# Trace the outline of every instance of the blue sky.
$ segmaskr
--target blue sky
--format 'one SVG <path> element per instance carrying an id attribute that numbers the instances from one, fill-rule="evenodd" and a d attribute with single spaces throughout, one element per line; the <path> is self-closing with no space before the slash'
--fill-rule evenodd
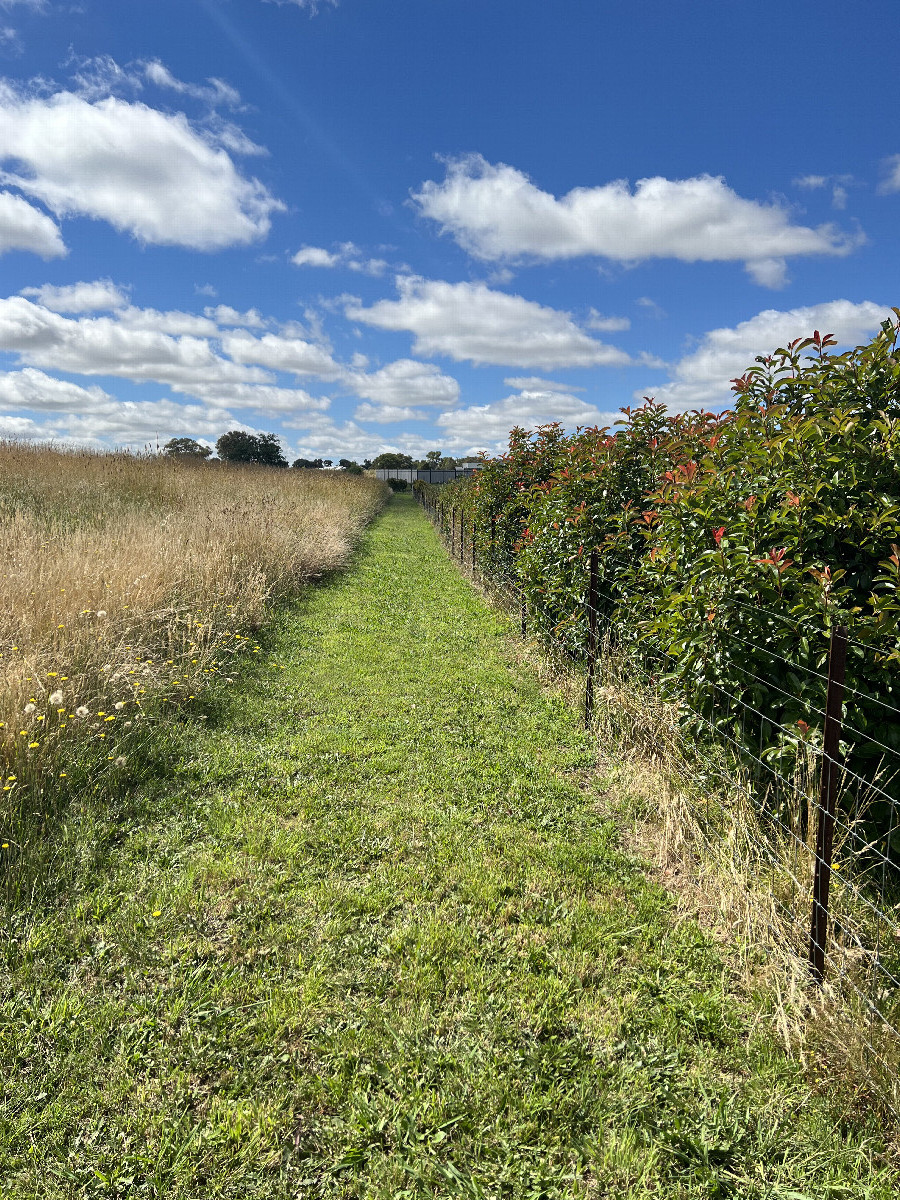
<path id="1" fill-rule="evenodd" d="M 896 51 L 883 6 L 872 2 L 672 0 L 628 4 L 591 0 L 34 0 L 0 0 L 0 436 L 141 448 L 185 434 L 209 443 L 231 428 L 278 432 L 289 455 L 368 458 L 382 451 L 497 452 L 514 424 L 609 425 L 618 409 L 647 393 L 677 410 L 728 405 L 730 380 L 761 354 L 819 327 L 849 346 L 870 336 L 899 300 L 900 133 L 896 113 Z"/>

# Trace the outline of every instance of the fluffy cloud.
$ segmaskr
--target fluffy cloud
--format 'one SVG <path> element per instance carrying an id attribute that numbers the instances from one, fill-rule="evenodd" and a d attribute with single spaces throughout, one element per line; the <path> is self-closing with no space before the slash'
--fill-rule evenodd
<path id="1" fill-rule="evenodd" d="M 139 381 L 150 380 L 167 384 L 179 390 L 192 391 L 197 387 L 228 383 L 269 383 L 272 379 L 267 373 L 227 361 L 215 354 L 206 339 L 190 336 L 177 337 L 136 323 L 129 324 L 110 317 L 71 319 L 18 296 L 0 300 L 0 349 L 18 354 L 23 364 L 87 375 L 112 375 Z M 151 309 L 146 319 L 152 326 L 156 318 L 167 314 L 153 314 Z"/>
<path id="2" fill-rule="evenodd" d="M 177 310 L 164 312 L 153 309 L 130 307 L 117 314 L 117 322 L 120 327 L 124 328 L 159 332 L 176 336 L 186 335 L 205 338 L 216 337 L 219 331 L 215 322 L 206 317 Z"/>
<path id="3" fill-rule="evenodd" d="M 344 267 L 355 272 L 376 276 L 382 275 L 388 264 L 384 259 L 365 259 L 357 246 L 350 241 L 339 245 L 336 251 L 332 252 L 320 247 L 305 246 L 290 258 L 292 263 L 299 267 L 333 268 Z"/>
<path id="4" fill-rule="evenodd" d="M 886 159 L 882 164 L 885 176 L 878 188 L 879 193 L 884 194 L 900 191 L 900 155 L 895 155 Z"/>
<path id="5" fill-rule="evenodd" d="M 323 248 L 308 246 L 303 246 L 290 260 L 297 266 L 308 266 L 322 268 L 331 268 L 337 266 L 340 261 L 340 256 Z"/>
<path id="6" fill-rule="evenodd" d="M 326 379 L 337 379 L 343 370 L 334 360 L 327 349 L 303 338 L 267 333 L 261 338 L 256 338 L 244 331 L 223 335 L 222 342 L 223 349 L 235 362 L 258 364 L 262 366 L 299 375 L 311 375 Z"/>
<path id="7" fill-rule="evenodd" d="M 794 186 L 807 190 L 816 190 L 830 187 L 832 191 L 832 204 L 835 209 L 842 210 L 846 208 L 848 196 L 847 186 L 854 182 L 853 176 L 849 174 L 829 175 L 820 175 L 810 174 L 796 178 L 792 181 Z"/>
<path id="8" fill-rule="evenodd" d="M 50 217 L 33 206 L 21 197 L 5 191 L 0 193 L 0 254 L 14 249 L 34 253 L 45 259 L 65 256 L 67 252 L 58 227 Z"/>
<path id="9" fill-rule="evenodd" d="M 129 302 L 126 293 L 109 279 L 104 279 L 91 282 L 78 282 L 72 285 L 56 286 L 48 284 L 37 287 L 22 288 L 21 295 L 35 298 L 38 304 L 57 313 L 77 314 L 94 311 L 112 311 L 123 307 Z"/>
<path id="10" fill-rule="evenodd" d="M 22 408 L 34 411 L 90 412 L 105 404 L 113 402 L 113 398 L 98 386 L 87 388 L 50 376 L 31 367 L 24 370 L 0 374 L 0 408 Z"/>
<path id="11" fill-rule="evenodd" d="M 626 317 L 605 316 L 592 308 L 586 323 L 587 327 L 600 332 L 611 332 L 624 331 L 630 329 L 631 323 L 630 319 Z"/>
<path id="12" fill-rule="evenodd" d="M 382 300 L 367 308 L 352 300 L 345 306 L 346 317 L 384 330 L 409 331 L 415 335 L 414 352 L 422 356 L 445 355 L 458 361 L 467 359 L 476 364 L 496 364 L 525 368 L 549 369 L 562 367 L 617 366 L 631 362 L 627 353 L 589 337 L 568 314 L 516 296 L 492 290 L 482 283 L 430 281 L 412 275 L 398 278 L 399 301 Z"/>
<path id="13" fill-rule="evenodd" d="M 104 220 L 144 242 L 209 250 L 251 242 L 268 234 L 271 213 L 284 208 L 258 180 L 242 177 L 226 150 L 214 145 L 181 114 L 168 114 L 111 96 L 94 102 L 67 91 L 48 97 L 21 97 L 6 87 L 0 94 L 0 161 L 16 167 L 3 173 L 4 181 L 41 201 L 58 216 L 80 215 Z"/>
<path id="14" fill-rule="evenodd" d="M 187 405 L 166 399 L 157 401 L 115 401 L 90 413 L 65 418 L 56 424 L 59 434 L 69 439 L 90 442 L 103 442 L 126 446 L 153 444 L 157 439 L 164 441 L 173 436 L 188 436 L 213 440 L 228 428 L 245 428 L 228 411 L 197 405 Z"/>
<path id="15" fill-rule="evenodd" d="M 614 421 L 614 415 L 603 412 L 568 392 L 524 389 L 516 395 L 485 405 L 472 406 L 441 414 L 436 423 L 447 435 L 449 447 L 459 450 L 499 452 L 506 448 L 509 431 L 516 426 L 532 429 L 539 425 L 560 421 L 568 430 L 579 426 L 599 424 L 608 425 Z"/>
<path id="16" fill-rule="evenodd" d="M 525 391 L 554 392 L 580 392 L 586 390 L 582 387 L 558 382 L 534 376 L 526 377 L 506 377 L 503 382 L 507 386 Z"/>
<path id="17" fill-rule="evenodd" d="M 428 414 L 424 411 L 405 406 L 379 405 L 365 403 L 358 406 L 354 414 L 355 419 L 382 424 L 387 424 L 405 420 L 423 420 L 428 419 Z"/>
<path id="18" fill-rule="evenodd" d="M 429 444 L 418 435 L 411 438 L 404 435 L 397 441 L 389 440 L 382 436 L 363 429 L 353 421 L 346 421 L 339 425 L 329 417 L 315 417 L 284 421 L 285 426 L 299 431 L 296 448 L 299 455 L 306 457 L 329 457 L 335 460 L 344 457 L 359 461 L 390 451 L 403 451 L 416 454 L 429 448 Z"/>
<path id="19" fill-rule="evenodd" d="M 245 312 L 241 312 L 230 306 L 220 305 L 212 307 L 205 307 L 204 312 L 205 316 L 222 326 L 240 326 L 250 328 L 261 328 L 266 324 L 257 309 L 251 309 Z"/>
<path id="20" fill-rule="evenodd" d="M 326 397 L 315 397 L 301 388 L 284 388 L 269 384 L 209 383 L 198 382 L 190 388 L 190 393 L 218 405 L 227 404 L 230 408 L 251 410 L 262 415 L 275 414 L 296 414 L 302 412 L 323 412 L 329 408 L 331 401 Z"/>
<path id="21" fill-rule="evenodd" d="M 506 164 L 492 165 L 478 155 L 450 161 L 444 182 L 427 181 L 412 198 L 423 215 L 435 221 L 472 255 L 485 260 L 519 259 L 554 260 L 593 255 L 622 262 L 637 262 L 652 258 L 673 258 L 685 261 L 743 261 L 756 281 L 770 286 L 782 278 L 773 263 L 792 256 L 818 254 L 840 255 L 850 252 L 859 241 L 826 224 L 815 229 L 791 223 L 790 211 L 777 204 L 764 204 L 738 196 L 721 178 L 706 175 L 679 181 L 658 177 L 637 180 L 634 190 L 622 179 L 594 188 L 576 188 L 559 199 L 537 188 L 525 174 Z"/>
<path id="22" fill-rule="evenodd" d="M 636 399 L 648 392 L 674 410 L 686 410 L 703 406 L 726 407 L 731 401 L 730 380 L 743 374 L 758 355 L 766 354 L 796 338 L 808 336 L 817 328 L 823 333 L 833 333 L 841 345 L 853 345 L 871 335 L 883 321 L 893 316 L 892 309 L 869 301 L 856 304 L 846 300 L 837 300 L 818 305 L 790 310 L 766 310 L 732 328 L 721 328 L 708 332 L 695 350 L 681 359 L 672 369 L 673 381 L 657 388 L 646 388 L 634 394 Z"/>
<path id="23" fill-rule="evenodd" d="M 400 408 L 415 404 L 448 406 L 456 403 L 459 397 L 459 385 L 456 379 L 443 373 L 433 364 L 425 364 L 408 359 L 399 359 L 372 373 L 349 372 L 345 381 L 356 394 L 377 404 Z"/>
<path id="24" fill-rule="evenodd" d="M 0 409 L 25 409 L 35 413 L 51 414 L 49 418 L 40 424 L 30 418 L 11 417 L 6 413 L 0 414 L 0 432 L 4 436 L 23 436 L 31 438 L 59 438 L 85 443 L 112 442 L 122 445 L 138 445 L 162 436 L 166 438 L 180 434 L 215 437 L 234 421 L 227 410 L 217 407 L 180 404 L 171 400 L 145 401 L 119 401 L 98 387 L 86 388 L 30 368 L 21 371 L 0 373 Z"/>

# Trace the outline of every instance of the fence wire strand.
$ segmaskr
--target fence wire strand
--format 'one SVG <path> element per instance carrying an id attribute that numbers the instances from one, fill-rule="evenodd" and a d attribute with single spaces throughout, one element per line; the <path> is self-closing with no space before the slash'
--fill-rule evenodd
<path id="1" fill-rule="evenodd" d="M 711 712 L 701 712 L 673 689 L 673 658 L 654 639 L 652 625 L 586 575 L 583 600 L 578 610 L 559 615 L 552 604 L 528 602 L 528 591 L 493 524 L 479 529 L 470 518 L 422 493 L 417 496 L 447 549 L 462 571 L 521 623 L 522 633 L 570 670 L 592 680 L 584 693 L 588 726 L 595 692 L 601 695 L 604 663 L 612 651 L 662 705 L 669 704 L 683 730 L 700 730 L 723 757 L 702 759 L 702 783 L 727 795 L 744 773 L 760 836 L 748 848 L 768 873 L 772 911 L 779 923 L 768 926 L 775 945 L 787 934 L 799 956 L 807 948 L 814 872 L 818 869 L 814 823 L 823 819 L 823 798 L 814 792 L 817 774 L 838 769 L 838 800 L 833 817 L 835 847 L 826 866 L 831 886 L 828 932 L 823 950 L 827 980 L 824 994 L 840 994 L 867 1014 L 870 1032 L 878 1027 L 893 1040 L 889 1054 L 871 1032 L 865 1045 L 867 1055 L 884 1069 L 872 1085 L 900 1113 L 900 1092 L 889 1081 L 900 1056 L 900 869 L 893 844 L 900 822 L 900 788 L 888 790 L 900 776 L 900 768 L 885 778 L 884 754 L 900 760 L 900 751 L 843 718 L 840 745 L 854 750 L 868 745 L 882 753 L 869 779 L 846 762 L 830 757 L 823 747 L 747 700 L 745 690 L 731 691 L 708 679 Z M 777 620 L 822 644 L 818 660 L 826 660 L 834 616 L 824 609 L 821 629 L 806 619 L 727 597 L 721 603 Z M 820 694 L 830 675 L 717 625 L 718 636 L 784 665 L 798 682 L 806 679 Z M 734 654 L 729 662 L 745 677 L 788 702 L 799 702 L 806 713 L 827 722 L 827 709 L 754 672 Z M 842 688 L 846 708 L 863 701 L 899 717 L 900 709 L 845 680 Z M 884 660 L 892 652 L 848 635 L 845 642 Z M 885 806 L 886 814 L 874 825 L 869 817 L 873 804 Z M 784 756 L 794 756 L 791 774 L 779 769 Z M 734 725 L 725 729 L 723 715 Z"/>

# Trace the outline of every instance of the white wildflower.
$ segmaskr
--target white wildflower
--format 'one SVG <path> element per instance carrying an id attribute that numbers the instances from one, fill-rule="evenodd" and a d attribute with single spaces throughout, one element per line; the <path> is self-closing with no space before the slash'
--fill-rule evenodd
<path id="1" fill-rule="evenodd" d="M 114 708 L 120 711 L 125 707 L 125 701 L 120 701 L 115 703 Z"/>
<path id="2" fill-rule="evenodd" d="M 27 714 L 33 713 L 36 709 L 36 705 L 33 703 L 27 703 L 24 708 L 24 712 Z"/>
<path id="3" fill-rule="evenodd" d="M 49 704 L 56 706 L 61 704 L 63 700 L 63 693 L 61 690 L 57 690 L 49 695 Z"/>
<path id="4" fill-rule="evenodd" d="M 114 762 L 114 766 L 121 768 L 125 766 L 127 762 L 127 756 L 121 755 L 116 758 Z"/>
<path id="5" fill-rule="evenodd" d="M 90 714 L 90 709 L 86 706 L 79 706 L 75 711 L 75 715 L 80 718 L 87 718 Z"/>

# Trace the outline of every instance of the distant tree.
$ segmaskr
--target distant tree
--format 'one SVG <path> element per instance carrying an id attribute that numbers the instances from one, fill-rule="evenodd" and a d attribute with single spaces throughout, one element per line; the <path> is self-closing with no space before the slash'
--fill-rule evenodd
<path id="1" fill-rule="evenodd" d="M 220 458 L 226 462 L 263 465 L 275 467 L 287 467 L 288 463 L 283 454 L 280 441 L 276 435 L 271 433 L 257 435 L 243 431 L 230 431 L 219 438 L 216 443 L 216 449 Z"/>
<path id="2" fill-rule="evenodd" d="M 332 466 L 332 460 L 319 458 L 313 459 L 298 458 L 292 463 L 292 467 L 296 469 L 319 469 Z"/>
<path id="3" fill-rule="evenodd" d="M 163 448 L 163 453 L 170 457 L 194 459 L 200 461 L 207 459 L 212 453 L 211 448 L 204 446 L 192 438 L 186 437 L 171 438 Z"/>
<path id="4" fill-rule="evenodd" d="M 373 460 L 371 466 L 377 469 L 382 468 L 413 468 L 413 461 L 410 455 L 392 452 L 386 452 L 379 455 Z"/>
<path id="5" fill-rule="evenodd" d="M 364 470 L 368 470 L 372 468 L 373 465 L 370 459 L 364 459 L 362 466 Z"/>
<path id="6" fill-rule="evenodd" d="M 454 469 L 457 465 L 457 461 L 455 458 L 448 456 L 444 456 L 440 458 L 438 466 L 440 469 L 447 470 Z"/>
<path id="7" fill-rule="evenodd" d="M 342 457 L 339 461 L 339 467 L 344 472 L 357 475 L 362 474 L 363 469 L 357 462 Z"/>
<path id="8" fill-rule="evenodd" d="M 426 468 L 431 469 L 437 469 L 442 457 L 442 452 L 439 450 L 431 450 L 425 454 L 425 460 Z"/>

